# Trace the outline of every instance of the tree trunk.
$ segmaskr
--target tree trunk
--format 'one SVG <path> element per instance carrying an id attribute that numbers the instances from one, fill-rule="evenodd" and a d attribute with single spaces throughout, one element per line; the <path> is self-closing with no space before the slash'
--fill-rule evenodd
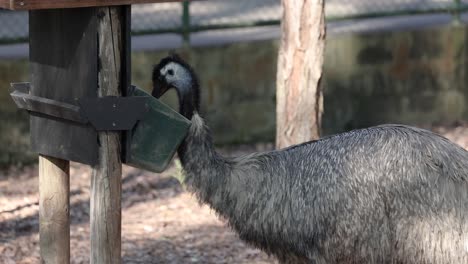
<path id="1" fill-rule="evenodd" d="M 324 0 L 282 0 L 283 11 L 282 24 L 282 35 L 278 61 L 277 78 L 277 129 L 276 144 L 277 148 L 281 148 L 318 138 L 321 124 L 321 117 L 323 110 L 323 99 L 321 85 L 323 59 L 325 38 Z"/>

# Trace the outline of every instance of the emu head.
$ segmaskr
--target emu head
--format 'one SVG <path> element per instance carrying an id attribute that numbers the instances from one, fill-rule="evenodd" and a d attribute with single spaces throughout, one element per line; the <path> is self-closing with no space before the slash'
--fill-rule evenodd
<path id="1" fill-rule="evenodd" d="M 186 117 L 190 117 L 193 111 L 198 111 L 199 107 L 199 86 L 198 79 L 192 68 L 176 54 L 173 54 L 164 58 L 154 67 L 152 76 L 153 84 L 153 88 L 152 95 L 157 98 L 159 98 L 170 89 L 172 88 L 176 89 L 179 99 L 181 113 Z"/>
<path id="2" fill-rule="evenodd" d="M 159 98 L 166 92 L 171 88 L 175 88 L 177 91 L 180 97 L 182 97 L 191 92 L 194 84 L 198 85 L 198 82 L 194 73 L 191 67 L 176 54 L 173 54 L 169 56 L 164 58 L 154 67 L 153 72 L 152 78 L 153 82 L 153 90 L 152 95 L 157 98 Z"/>

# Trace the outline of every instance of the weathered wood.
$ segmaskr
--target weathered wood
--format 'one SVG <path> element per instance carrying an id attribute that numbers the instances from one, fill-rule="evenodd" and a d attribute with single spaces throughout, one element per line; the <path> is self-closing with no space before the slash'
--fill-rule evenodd
<path id="1" fill-rule="evenodd" d="M 83 7 L 104 6 L 129 5 L 134 4 L 152 3 L 173 2 L 181 2 L 184 0 L 0 0 L 0 8 L 8 9 L 13 10 L 24 10 L 45 9 L 72 8 Z"/>
<path id="2" fill-rule="evenodd" d="M 277 84 L 277 127 L 276 146 L 281 148 L 318 138 L 320 131 L 321 117 L 323 110 L 323 98 L 320 83 L 322 76 L 322 69 L 325 39 L 324 0 L 282 0 L 283 11 L 282 26 L 282 35 L 278 61 Z"/>
<path id="3" fill-rule="evenodd" d="M 30 43 L 31 95 L 42 97 L 69 104 L 76 105 L 79 98 L 88 97 L 97 97 L 97 42 L 96 29 L 97 17 L 94 8 L 78 8 L 76 9 L 65 9 L 30 11 Z M 97 163 L 97 147 L 98 143 L 96 131 L 90 126 L 86 126 L 71 122 L 67 123 L 37 115 L 31 114 L 31 147 L 34 152 L 49 156 L 75 161 L 91 165 Z"/>
<path id="4" fill-rule="evenodd" d="M 41 263 L 48 264 L 65 264 L 70 263 L 70 230 L 69 207 L 69 162 L 67 161 L 45 156 L 39 156 L 39 206 L 40 234 L 40 243 Z"/>
<path id="5" fill-rule="evenodd" d="M 121 264 L 121 136 L 121 132 L 99 132 L 99 162 L 93 169 L 91 184 L 91 264 Z M 125 42 L 129 33 L 130 6 L 120 6 L 118 7 L 109 7 L 97 8 L 98 24 L 98 55 L 100 63 L 98 78 L 98 96 L 120 96 L 129 85 L 126 56 L 130 43 Z"/>
<path id="6" fill-rule="evenodd" d="M 143 119 L 147 113 L 149 109 L 148 103 L 151 97 L 147 96 L 118 97 L 112 96 L 97 98 L 82 98 L 78 100 L 79 106 L 74 105 L 32 95 L 29 94 L 30 87 L 30 83 L 21 83 L 17 84 L 13 84 L 14 88 L 10 95 L 18 108 L 46 116 L 44 117 L 63 119 L 64 122 L 71 121 L 83 124 L 91 123 L 96 130 L 131 130 L 138 121 Z"/>
<path id="7" fill-rule="evenodd" d="M 89 121 L 81 116 L 80 112 L 80 107 L 70 104 L 64 103 L 49 99 L 35 96 L 17 91 L 13 91 L 10 95 L 15 103 L 19 109 L 22 109 L 52 117 L 75 122 L 82 124 L 85 124 Z"/>
<path id="8" fill-rule="evenodd" d="M 30 82 L 19 82 L 17 83 L 10 83 L 10 92 L 12 92 L 17 91 L 22 93 L 29 94 L 30 92 Z"/>

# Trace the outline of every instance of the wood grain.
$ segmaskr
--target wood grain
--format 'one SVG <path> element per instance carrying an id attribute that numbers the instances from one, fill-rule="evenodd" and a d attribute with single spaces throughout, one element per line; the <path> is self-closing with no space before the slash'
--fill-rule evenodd
<path id="1" fill-rule="evenodd" d="M 90 264 L 121 264 L 121 175 L 122 171 L 121 156 L 121 132 L 104 131 L 98 133 L 100 145 L 98 150 L 99 160 L 98 165 L 94 166 L 91 182 L 91 249 Z M 126 60 L 130 45 L 126 38 L 129 33 L 130 6 L 120 6 L 118 7 L 106 7 L 96 8 L 98 20 L 97 32 L 98 40 L 98 56 L 100 63 L 98 78 L 98 96 L 121 96 L 123 90 L 130 85 L 126 65 Z"/>
<path id="2" fill-rule="evenodd" d="M 91 8 L 77 8 L 75 9 L 37 10 L 29 12 L 31 88 L 31 95 L 50 99 L 68 104 L 77 105 L 77 98 L 97 98 L 97 45 L 96 26 L 97 20 L 95 11 Z M 45 155 L 92 165 L 97 163 L 97 134 L 93 127 L 71 122 L 64 122 L 58 119 L 46 118 L 38 114 L 31 113 L 31 147 L 34 152 Z"/>
<path id="3" fill-rule="evenodd" d="M 89 121 L 81 116 L 79 107 L 71 104 L 64 103 L 49 99 L 35 96 L 28 94 L 16 91 L 10 94 L 11 97 L 19 109 L 24 109 L 29 111 L 39 113 L 49 117 L 47 118 L 55 118 L 64 119 L 64 121 L 72 121 L 83 124 L 85 124 Z"/>
<path id="4" fill-rule="evenodd" d="M 323 99 L 321 86 L 322 68 L 324 58 L 325 36 L 324 0 L 282 0 L 283 11 L 282 26 L 282 36 L 278 59 L 277 82 L 277 122 L 276 145 L 278 149 L 319 138 L 320 133 L 321 117 L 323 110 Z"/>
<path id="5" fill-rule="evenodd" d="M 39 208 L 40 230 L 40 243 L 41 263 L 48 264 L 65 264 L 70 263 L 70 228 L 69 205 L 69 161 L 62 160 L 45 156 L 39 156 Z"/>
<path id="6" fill-rule="evenodd" d="M 128 5 L 135 4 L 151 3 L 174 2 L 181 2 L 184 0 L 0 0 L 0 7 L 3 8 L 13 10 L 25 10 L 46 9 L 69 8 L 85 7 L 102 6 Z"/>

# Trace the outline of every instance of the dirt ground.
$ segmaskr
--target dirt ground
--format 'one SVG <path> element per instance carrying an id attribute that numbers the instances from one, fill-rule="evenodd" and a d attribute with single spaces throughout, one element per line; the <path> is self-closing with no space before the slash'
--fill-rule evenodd
<path id="1" fill-rule="evenodd" d="M 240 241 L 237 235 L 226 226 L 226 222 L 219 218 L 208 206 L 200 205 L 194 196 L 187 192 L 172 175 L 176 175 L 179 171 L 173 163 L 170 168 L 160 175 L 126 166 L 123 167 L 122 192 L 122 253 L 123 263 L 165 263 L 172 264 L 195 263 L 251 263 L 255 264 L 276 263 L 274 259 Z M 31 166 L 22 169 L 12 168 L 7 171 L 0 171 L 0 264 L 19 264 L 40 263 L 39 253 L 38 216 L 38 187 L 37 166 Z M 90 181 L 91 167 L 73 163 L 71 164 L 70 197 L 71 231 L 71 263 L 89 263 L 89 213 Z M 247 146 L 223 151 L 233 155 L 271 148 L 270 144 L 255 147 Z"/>
<path id="2" fill-rule="evenodd" d="M 249 263 L 253 264 L 276 263 L 274 259 L 240 241 L 236 234 L 227 227 L 225 222 L 206 206 L 200 205 L 192 195 L 186 192 L 176 179 L 171 176 L 178 174 L 177 167 L 173 165 L 162 174 L 156 174 L 125 166 L 123 170 L 122 215 L 122 255 L 124 263 L 168 263 L 172 264 L 195 263 Z M 38 188 L 37 165 L 19 169 L 13 167 L 7 171 L 0 172 L 0 264 L 20 264 L 39 263 L 38 230 Z M 89 186 L 91 169 L 87 166 L 74 163 L 71 166 L 71 211 L 71 263 L 89 263 Z M 468 149 L 468 125 L 464 123 L 449 127 L 436 127 L 432 129 Z M 272 148 L 270 144 L 253 147 L 247 146 L 222 151 L 233 155 Z"/>

